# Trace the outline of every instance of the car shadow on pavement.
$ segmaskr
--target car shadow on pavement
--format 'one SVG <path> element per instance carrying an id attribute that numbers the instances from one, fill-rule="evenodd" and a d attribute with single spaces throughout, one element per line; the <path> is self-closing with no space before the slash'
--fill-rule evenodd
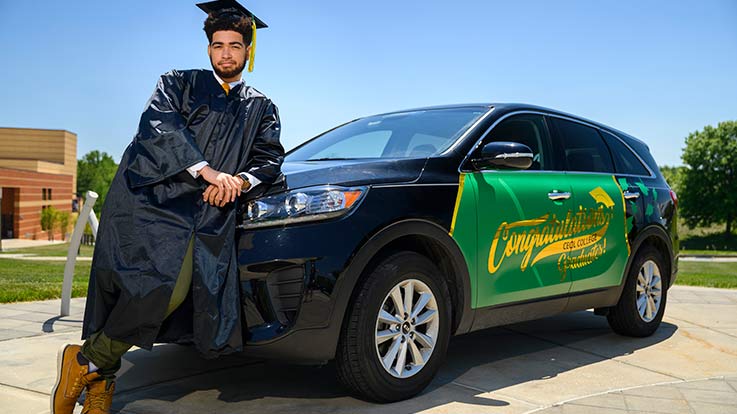
<path id="1" fill-rule="evenodd" d="M 382 411 L 401 412 L 416 412 L 450 403 L 455 403 L 502 407 L 517 402 L 495 395 L 484 394 L 532 381 L 545 381 L 565 372 L 628 354 L 666 340 L 677 331 L 678 326 L 663 322 L 654 335 L 646 338 L 631 338 L 613 334 L 605 319 L 590 312 L 578 312 L 544 319 L 480 331 L 456 337 L 451 340 L 446 361 L 431 385 L 421 394 L 413 399 L 391 404 L 379 405 L 353 398 L 338 383 L 333 363 L 321 367 L 283 364 L 271 361 L 263 361 L 237 356 L 229 356 L 210 361 L 199 358 L 193 349 L 174 345 L 158 346 L 151 352 L 136 350 L 128 353 L 119 380 L 113 409 L 124 413 L 269 412 L 304 412 L 357 413 Z"/>

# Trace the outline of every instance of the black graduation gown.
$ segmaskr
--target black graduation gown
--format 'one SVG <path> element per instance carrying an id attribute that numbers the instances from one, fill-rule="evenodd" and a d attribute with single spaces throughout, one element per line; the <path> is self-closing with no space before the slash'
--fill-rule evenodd
<path id="1" fill-rule="evenodd" d="M 226 95 L 211 71 L 203 70 L 172 71 L 162 75 L 141 119 L 138 132 L 125 151 L 103 206 L 93 259 L 83 326 L 83 339 L 102 329 L 110 338 L 148 349 L 156 342 L 192 342 L 204 356 L 211 357 L 241 350 L 243 345 L 237 264 L 234 239 L 237 203 L 230 203 L 220 209 L 203 202 L 202 195 L 208 184 L 202 177 L 195 178 L 185 169 L 201 161 L 207 161 L 213 169 L 232 174 L 248 172 L 267 185 L 279 178 L 284 151 L 279 141 L 280 123 L 276 106 L 266 97 L 251 87 L 239 85 Z M 190 238 L 194 235 L 192 287 L 185 303 L 164 321 L 165 314 Z"/>

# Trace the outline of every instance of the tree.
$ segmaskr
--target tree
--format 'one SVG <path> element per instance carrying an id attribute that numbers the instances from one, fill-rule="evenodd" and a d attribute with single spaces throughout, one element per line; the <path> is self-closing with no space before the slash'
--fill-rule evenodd
<path id="1" fill-rule="evenodd" d="M 681 166 L 660 166 L 659 168 L 666 181 L 673 190 L 678 194 L 680 194 L 682 186 L 681 185 L 683 178 L 685 167 Z"/>
<path id="2" fill-rule="evenodd" d="M 57 213 L 59 229 L 61 234 L 62 240 L 65 240 L 66 234 L 68 230 L 70 222 L 71 217 L 71 213 L 66 211 L 60 211 Z"/>
<path id="3" fill-rule="evenodd" d="M 41 224 L 42 230 L 47 231 L 48 236 L 48 240 L 54 241 L 54 229 L 58 221 L 59 213 L 53 206 L 49 206 L 42 209 L 41 216 Z"/>
<path id="4" fill-rule="evenodd" d="M 113 158 L 107 153 L 94 150 L 86 154 L 78 161 L 77 180 L 77 187 L 80 194 L 85 195 L 87 191 L 92 190 L 100 196 L 94 206 L 94 210 L 98 213 L 100 212 L 107 193 L 118 167 Z"/>
<path id="5" fill-rule="evenodd" d="M 726 238 L 730 237 L 733 222 L 737 216 L 737 121 L 720 122 L 717 127 L 707 126 L 703 130 L 692 133 L 685 139 L 686 147 L 681 158 L 686 166 L 682 174 L 681 191 L 679 195 L 682 216 L 690 227 L 726 223 Z"/>

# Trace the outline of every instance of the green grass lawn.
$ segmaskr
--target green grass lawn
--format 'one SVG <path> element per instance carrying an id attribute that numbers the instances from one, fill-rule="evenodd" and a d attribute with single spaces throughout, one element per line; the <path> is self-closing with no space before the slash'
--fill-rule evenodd
<path id="1" fill-rule="evenodd" d="M 51 245 L 8 250 L 4 250 L 0 255 L 4 253 L 10 253 L 14 254 L 18 253 L 29 254 L 34 254 L 38 256 L 66 257 L 69 247 L 69 243 L 62 244 Z M 92 253 L 94 249 L 93 246 L 82 245 L 78 256 L 85 257 L 92 257 Z"/>
<path id="2" fill-rule="evenodd" d="M 64 271 L 65 261 L 50 262 L 8 259 L 0 259 L 0 303 L 42 300 L 60 298 Z M 86 296 L 91 263 L 77 261 L 75 268 L 75 274 L 73 279 L 72 296 L 77 297 Z"/>
<path id="3" fill-rule="evenodd" d="M 729 251 L 733 253 L 737 253 L 737 235 L 733 232 L 728 238 L 725 232 L 725 225 L 714 225 L 707 227 L 702 227 L 690 228 L 684 224 L 682 220 L 678 223 L 678 232 L 680 239 L 680 250 L 708 251 L 712 254 L 719 254 L 720 251 Z"/>
<path id="4" fill-rule="evenodd" d="M 679 272 L 675 283 L 678 285 L 685 285 L 722 288 L 737 288 L 737 262 L 731 263 L 705 262 L 693 262 L 679 261 Z"/>
<path id="5" fill-rule="evenodd" d="M 52 299 L 61 297 L 61 287 L 65 262 L 47 262 L 0 258 L 0 303 Z M 679 264 L 679 274 L 675 284 L 684 285 L 725 288 L 737 288 L 737 263 L 681 262 Z M 86 295 L 91 262 L 77 261 L 72 293 L 72 297 L 80 297 Z M 54 245 L 13 250 L 7 253 L 20 253 L 35 254 L 41 256 L 67 256 L 68 244 Z M 687 251 L 681 250 L 682 254 L 711 254 L 715 255 L 732 254 L 737 254 L 737 251 L 691 250 Z M 93 246 L 82 246 L 81 256 L 92 256 Z"/>

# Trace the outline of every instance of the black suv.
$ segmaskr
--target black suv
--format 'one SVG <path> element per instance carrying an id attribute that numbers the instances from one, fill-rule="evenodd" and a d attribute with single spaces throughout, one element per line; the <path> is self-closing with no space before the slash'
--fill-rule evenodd
<path id="1" fill-rule="evenodd" d="M 476 104 L 425 108 L 390 113 L 358 119 L 332 129 L 290 151 L 283 166 L 284 179 L 259 194 L 253 193 L 243 207 L 237 238 L 243 310 L 248 354 L 280 359 L 322 362 L 335 358 L 340 381 L 359 396 L 376 401 L 394 401 L 411 397 L 426 387 L 442 363 L 450 337 L 479 329 L 591 308 L 607 318 L 613 330 L 623 335 L 644 336 L 654 333 L 663 317 L 667 295 L 677 273 L 676 195 L 666 183 L 644 142 L 604 125 L 545 108 L 518 104 Z"/>

